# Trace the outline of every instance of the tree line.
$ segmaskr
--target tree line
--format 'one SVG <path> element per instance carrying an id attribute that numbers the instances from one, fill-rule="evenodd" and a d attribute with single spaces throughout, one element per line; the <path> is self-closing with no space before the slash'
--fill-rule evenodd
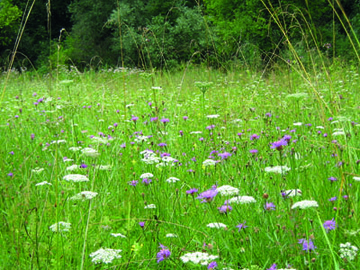
<path id="1" fill-rule="evenodd" d="M 43 69 L 53 68 L 57 65 L 74 65 L 80 68 L 107 66 L 117 66 L 136 67 L 144 69 L 173 69 L 188 63 L 222 66 L 233 63 L 253 68 L 260 68 L 267 64 L 281 61 L 293 61 L 294 53 L 305 58 L 312 50 L 322 54 L 330 59 L 335 57 L 350 61 L 355 58 L 358 47 L 357 36 L 360 29 L 360 0 L 318 0 L 314 1 L 300 0 L 120 0 L 116 1 L 102 0 L 65 0 L 61 1 L 41 0 L 32 1 L 10 0 L 1 0 L 0 5 L 0 65 L 3 69 L 7 68 L 17 38 L 21 37 L 15 60 L 15 65 Z"/>

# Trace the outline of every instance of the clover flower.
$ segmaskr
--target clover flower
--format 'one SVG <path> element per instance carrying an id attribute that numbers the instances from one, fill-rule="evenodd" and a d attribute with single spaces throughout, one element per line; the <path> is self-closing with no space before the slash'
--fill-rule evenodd
<path id="1" fill-rule="evenodd" d="M 170 257 L 171 253 L 168 248 L 161 244 L 160 244 L 159 248 L 161 248 L 161 250 L 157 253 L 156 258 L 157 256 L 157 263 L 159 263 L 165 259 L 169 257 Z"/>
<path id="2" fill-rule="evenodd" d="M 115 259 L 121 258 L 122 256 L 118 254 L 123 250 L 117 249 L 104 248 L 100 248 L 100 249 L 94 252 L 89 255 L 92 258 L 92 262 L 96 264 L 101 263 L 107 264 L 110 263 Z"/>

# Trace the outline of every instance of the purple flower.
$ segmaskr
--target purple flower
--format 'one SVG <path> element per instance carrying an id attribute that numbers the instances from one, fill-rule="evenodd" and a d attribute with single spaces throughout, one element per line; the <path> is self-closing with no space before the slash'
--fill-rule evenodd
<path id="1" fill-rule="evenodd" d="M 136 122 L 139 118 L 140 117 L 133 116 L 131 119 L 132 121 L 136 123 Z"/>
<path id="2" fill-rule="evenodd" d="M 218 207 L 218 209 L 221 214 L 223 213 L 227 214 L 227 213 L 232 211 L 232 207 L 229 205 L 224 205 L 220 207 Z"/>
<path id="3" fill-rule="evenodd" d="M 86 168 L 89 167 L 85 164 L 82 164 L 81 163 L 80 168 Z"/>
<path id="4" fill-rule="evenodd" d="M 133 181 L 128 182 L 128 184 L 135 187 L 138 183 L 138 181 L 137 180 L 133 180 Z"/>
<path id="5" fill-rule="evenodd" d="M 161 122 L 165 124 L 166 123 L 170 122 L 171 121 L 167 118 L 164 118 L 160 120 Z"/>
<path id="6" fill-rule="evenodd" d="M 139 226 L 142 228 L 144 228 L 145 224 L 145 222 L 139 222 Z"/>
<path id="7" fill-rule="evenodd" d="M 158 117 L 153 117 L 151 118 L 150 119 L 151 122 L 156 122 L 158 119 Z"/>
<path id="8" fill-rule="evenodd" d="M 336 222 L 335 222 L 334 218 L 331 220 L 329 220 L 325 221 L 323 225 L 326 231 L 329 232 L 331 230 L 335 230 L 336 226 Z"/>
<path id="9" fill-rule="evenodd" d="M 336 195 L 335 197 L 332 197 L 328 200 L 331 202 L 338 200 L 337 199 Z"/>
<path id="10" fill-rule="evenodd" d="M 271 149 L 277 149 L 275 150 L 281 151 L 283 150 L 283 146 L 286 146 L 287 145 L 287 141 L 283 139 L 280 140 L 273 143 L 272 144 Z"/>
<path id="11" fill-rule="evenodd" d="M 250 137 L 250 141 L 251 140 L 259 139 L 260 137 L 260 136 L 256 134 L 252 134 Z"/>
<path id="12" fill-rule="evenodd" d="M 215 128 L 215 125 L 209 125 L 211 126 L 207 126 L 206 129 L 211 130 Z"/>
<path id="13" fill-rule="evenodd" d="M 236 227 L 239 228 L 238 232 L 239 232 L 243 229 L 247 228 L 248 226 L 245 225 L 246 221 L 244 221 L 244 222 L 237 225 Z"/>
<path id="14" fill-rule="evenodd" d="M 238 137 L 242 138 L 240 137 L 244 134 L 242 133 L 237 133 Z"/>
<path id="15" fill-rule="evenodd" d="M 158 252 L 156 258 L 157 256 L 157 263 L 158 263 L 169 257 L 171 254 L 171 253 L 168 248 L 161 244 L 159 244 L 161 245 L 158 247 L 162 249 Z"/>
<path id="16" fill-rule="evenodd" d="M 282 139 L 286 141 L 288 143 L 289 143 L 292 137 L 289 135 L 284 135 Z"/>
<path id="17" fill-rule="evenodd" d="M 274 211 L 276 207 L 274 203 L 270 202 L 268 203 L 266 203 L 264 207 L 265 207 L 265 210 L 270 211 L 272 211 L 270 210 Z"/>
<path id="18" fill-rule="evenodd" d="M 188 116 L 183 116 L 183 119 L 186 121 L 188 118 Z"/>
<path id="19" fill-rule="evenodd" d="M 163 147 L 167 146 L 167 144 L 165 143 L 159 143 L 158 146 Z"/>
<path id="20" fill-rule="evenodd" d="M 270 113 L 266 113 L 265 116 L 270 117 L 273 115 Z"/>
<path id="21" fill-rule="evenodd" d="M 195 192 L 196 194 L 198 192 L 198 189 L 194 188 L 191 188 L 191 189 L 186 191 L 186 193 L 192 195 L 193 196 Z"/>
<path id="22" fill-rule="evenodd" d="M 35 136 L 35 134 L 31 134 L 31 140 L 34 140 Z"/>
<path id="23" fill-rule="evenodd" d="M 215 189 L 212 189 L 205 191 L 201 193 L 200 194 L 197 198 L 198 199 L 202 199 L 201 203 L 211 202 L 217 194 L 219 192 Z"/>
<path id="24" fill-rule="evenodd" d="M 277 268 L 277 264 L 273 263 L 275 264 L 271 265 L 271 267 L 266 270 L 276 270 Z"/>
<path id="25" fill-rule="evenodd" d="M 165 153 L 161 153 L 160 156 L 161 158 L 164 157 L 168 156 L 169 157 L 172 155 L 169 153 L 163 152 Z"/>
<path id="26" fill-rule="evenodd" d="M 216 269 L 214 268 L 218 266 L 216 262 L 217 261 L 214 261 L 210 263 L 209 264 L 207 268 L 213 270 L 211 269 Z"/>
<path id="27" fill-rule="evenodd" d="M 222 158 L 220 159 L 226 159 L 232 155 L 232 154 L 228 152 L 223 152 L 225 153 L 218 153 L 218 156 Z"/>
<path id="28" fill-rule="evenodd" d="M 12 151 L 8 153 L 11 155 L 14 155 L 14 151 Z"/>
<path id="29" fill-rule="evenodd" d="M 141 181 L 146 185 L 148 185 L 153 181 L 151 179 L 145 178 Z"/>
<path id="30" fill-rule="evenodd" d="M 198 139 L 200 140 L 198 141 L 203 141 L 205 139 L 202 137 Z"/>
<path id="31" fill-rule="evenodd" d="M 299 239 L 298 243 L 301 244 L 302 244 L 302 250 L 307 251 L 305 252 L 310 252 L 315 250 L 316 248 L 313 243 L 311 239 L 308 240 L 304 239 Z"/>
<path id="32" fill-rule="evenodd" d="M 252 154 L 257 154 L 258 152 L 258 150 L 256 149 L 252 149 L 248 151 Z"/>
<path id="33" fill-rule="evenodd" d="M 331 181 L 331 183 L 338 180 L 337 179 L 336 177 L 330 177 L 327 179 Z"/>
<path id="34" fill-rule="evenodd" d="M 13 173 L 11 172 L 7 174 L 9 177 L 13 177 Z"/>

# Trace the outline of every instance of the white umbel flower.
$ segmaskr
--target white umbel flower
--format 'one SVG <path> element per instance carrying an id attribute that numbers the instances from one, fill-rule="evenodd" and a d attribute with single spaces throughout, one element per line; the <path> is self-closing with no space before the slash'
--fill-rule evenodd
<path id="1" fill-rule="evenodd" d="M 140 176 L 141 179 L 148 178 L 152 178 L 154 175 L 151 173 L 145 173 L 141 175 Z"/>
<path id="2" fill-rule="evenodd" d="M 219 228 L 217 229 L 222 228 L 226 228 L 227 226 L 225 224 L 221 223 L 210 223 L 206 225 L 207 227 L 212 228 Z"/>
<path id="3" fill-rule="evenodd" d="M 184 264 L 185 263 L 191 262 L 195 264 L 207 265 L 209 262 L 214 260 L 218 258 L 219 256 L 214 255 L 210 255 L 207 253 L 199 252 L 195 252 L 193 253 L 187 253 L 184 255 L 180 257 L 180 258 Z"/>
<path id="4" fill-rule="evenodd" d="M 83 148 L 81 147 L 70 147 L 69 150 L 71 151 L 75 151 L 73 152 L 78 151 L 79 151 Z"/>
<path id="5" fill-rule="evenodd" d="M 111 167 L 113 166 L 109 165 L 98 165 L 97 164 L 96 169 L 101 170 L 111 170 Z"/>
<path id="6" fill-rule="evenodd" d="M 281 174 L 282 173 L 284 173 L 291 170 L 292 169 L 286 166 L 275 166 L 273 167 L 267 167 L 265 168 L 265 172 L 269 172 Z"/>
<path id="7" fill-rule="evenodd" d="M 147 205 L 143 208 L 146 209 L 155 209 L 156 207 L 156 205 L 154 204 L 151 204 Z"/>
<path id="8" fill-rule="evenodd" d="M 167 236 L 165 237 L 170 238 L 175 238 L 179 237 L 175 234 L 169 233 L 165 235 Z"/>
<path id="9" fill-rule="evenodd" d="M 297 209 L 295 208 L 305 209 L 310 208 L 317 207 L 319 206 L 317 202 L 313 200 L 305 200 L 297 202 L 292 205 L 291 209 Z"/>
<path id="10" fill-rule="evenodd" d="M 73 171 L 81 169 L 80 168 L 80 166 L 75 164 L 73 165 L 72 165 L 66 168 L 67 171 Z"/>
<path id="11" fill-rule="evenodd" d="M 60 221 L 60 222 L 54 224 L 49 227 L 49 229 L 53 231 L 54 232 L 65 232 L 69 231 L 71 227 L 71 223 L 67 223 L 67 222 Z"/>
<path id="12" fill-rule="evenodd" d="M 34 185 L 37 186 L 49 185 L 53 185 L 52 184 L 46 181 L 42 181 L 44 182 L 40 182 Z"/>
<path id="13" fill-rule="evenodd" d="M 355 259 L 356 255 L 357 255 L 358 249 L 356 246 L 352 246 L 350 242 L 348 242 L 344 244 L 340 244 L 340 251 L 339 249 L 340 256 L 342 259 L 346 259 L 351 261 Z"/>
<path id="14" fill-rule="evenodd" d="M 167 179 L 166 182 L 170 183 L 174 183 L 178 181 L 179 181 L 181 180 L 175 177 L 171 177 Z"/>
<path id="15" fill-rule="evenodd" d="M 231 186 L 229 185 L 224 185 L 220 187 L 219 186 L 216 190 L 220 193 L 220 195 L 224 196 L 228 196 L 237 195 L 239 193 L 239 189 Z"/>
<path id="16" fill-rule="evenodd" d="M 40 174 L 43 170 L 44 172 L 44 168 L 41 168 L 37 167 L 31 170 L 31 171 L 36 174 Z"/>
<path id="17" fill-rule="evenodd" d="M 206 117 L 210 119 L 218 118 L 220 115 L 216 114 L 217 115 L 207 115 Z"/>
<path id="18" fill-rule="evenodd" d="M 98 151 L 92 148 L 85 148 L 81 150 L 82 154 L 86 156 L 93 157 L 97 157 L 101 154 Z"/>
<path id="19" fill-rule="evenodd" d="M 65 176 L 62 178 L 66 181 L 79 182 L 88 182 L 89 180 L 85 175 L 75 174 L 70 174 Z"/>
<path id="20" fill-rule="evenodd" d="M 290 190 L 285 190 L 281 195 L 285 194 L 284 198 L 285 197 L 291 197 L 300 196 L 302 195 L 302 191 L 299 189 L 292 189 Z"/>
<path id="21" fill-rule="evenodd" d="M 191 134 L 202 134 L 202 131 L 193 131 L 191 132 L 189 133 Z"/>
<path id="22" fill-rule="evenodd" d="M 203 166 L 206 166 L 204 167 L 209 166 L 215 166 L 217 162 L 216 161 L 211 159 L 206 159 L 208 160 L 203 161 Z"/>
<path id="23" fill-rule="evenodd" d="M 360 181 L 360 177 L 353 177 L 353 180 L 356 181 Z"/>
<path id="24" fill-rule="evenodd" d="M 246 204 L 252 203 L 256 203 L 256 200 L 251 196 L 236 196 L 238 197 L 234 197 L 228 200 L 229 203 Z"/>
<path id="25" fill-rule="evenodd" d="M 112 262 L 114 259 L 118 259 L 122 256 L 118 254 L 123 250 L 118 249 L 100 248 L 100 249 L 94 252 L 89 255 L 92 258 L 92 262 L 96 264 L 101 263 L 107 264 Z"/>
<path id="26" fill-rule="evenodd" d="M 84 191 L 82 192 L 81 192 L 70 198 L 70 200 L 90 200 L 97 196 L 98 194 L 99 193 L 88 191 Z"/>
<path id="27" fill-rule="evenodd" d="M 118 237 L 122 238 L 126 238 L 126 236 L 120 233 L 111 233 L 110 235 L 117 238 Z"/>

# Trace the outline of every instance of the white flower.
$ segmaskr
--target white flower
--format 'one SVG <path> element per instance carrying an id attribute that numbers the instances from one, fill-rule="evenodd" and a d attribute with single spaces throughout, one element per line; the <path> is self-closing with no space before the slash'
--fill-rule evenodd
<path id="1" fill-rule="evenodd" d="M 175 238 L 179 237 L 175 234 L 169 233 L 165 235 L 167 236 L 165 237 L 170 238 Z"/>
<path id="2" fill-rule="evenodd" d="M 229 203 L 246 204 L 250 203 L 254 203 L 257 201 L 251 196 L 236 196 L 238 197 L 234 197 L 228 200 Z"/>
<path id="3" fill-rule="evenodd" d="M 295 126 L 301 126 L 303 124 L 301 122 L 297 122 L 292 124 Z"/>
<path id="4" fill-rule="evenodd" d="M 85 182 L 89 181 L 89 180 L 86 176 L 78 174 L 70 174 L 63 177 L 63 179 L 67 181 L 80 182 Z"/>
<path id="5" fill-rule="evenodd" d="M 110 235 L 114 237 L 117 237 L 126 238 L 126 236 L 120 233 L 111 233 Z"/>
<path id="6" fill-rule="evenodd" d="M 218 114 L 214 115 L 207 115 L 206 117 L 210 119 L 218 118 L 220 115 L 216 115 Z"/>
<path id="7" fill-rule="evenodd" d="M 156 154 L 151 150 L 145 150 L 141 152 L 140 153 L 140 154 L 146 156 L 144 157 L 154 155 Z"/>
<path id="8" fill-rule="evenodd" d="M 86 155 L 85 156 L 93 157 L 97 157 L 101 154 L 96 150 L 91 148 L 85 148 L 81 150 L 82 154 Z"/>
<path id="9" fill-rule="evenodd" d="M 312 200 L 305 200 L 297 202 L 292 205 L 291 209 L 295 209 L 297 208 L 304 209 L 313 207 L 317 207 L 319 206 L 317 202 Z"/>
<path id="10" fill-rule="evenodd" d="M 148 137 L 146 136 L 138 136 L 133 140 L 138 143 L 146 142 L 148 139 Z"/>
<path id="11" fill-rule="evenodd" d="M 219 256 L 214 255 L 210 255 L 206 253 L 199 252 L 196 252 L 192 253 L 188 253 L 180 257 L 184 264 L 185 263 L 191 262 L 195 264 L 207 265 L 209 262 L 214 260 L 218 258 Z"/>
<path id="12" fill-rule="evenodd" d="M 356 246 L 352 246 L 350 242 L 348 242 L 344 244 L 340 244 L 340 248 L 339 253 L 340 253 L 340 257 L 344 259 L 345 258 L 350 261 L 354 260 L 357 254 L 358 248 Z"/>
<path id="13" fill-rule="evenodd" d="M 170 183 L 174 183 L 178 181 L 179 181 L 181 180 L 175 177 L 171 177 L 167 179 L 166 182 Z"/>
<path id="14" fill-rule="evenodd" d="M 151 173 L 145 173 L 141 175 L 140 176 L 141 179 L 148 178 L 152 178 L 154 175 Z"/>
<path id="15" fill-rule="evenodd" d="M 71 162 L 75 160 L 67 158 L 62 161 L 66 162 Z"/>
<path id="16" fill-rule="evenodd" d="M 201 131 L 194 131 L 190 132 L 190 134 L 201 134 L 203 132 Z"/>
<path id="17" fill-rule="evenodd" d="M 175 161 L 176 161 L 176 159 L 169 156 L 165 156 L 161 158 L 163 159 L 162 160 L 163 162 L 172 163 Z"/>
<path id="18" fill-rule="evenodd" d="M 107 139 L 95 136 L 91 138 L 91 141 L 94 143 L 105 144 L 109 141 Z"/>
<path id="19" fill-rule="evenodd" d="M 300 196 L 302 195 L 302 191 L 299 189 L 292 189 L 290 190 L 285 190 L 281 195 L 285 194 L 284 198 L 285 197 L 291 197 Z"/>
<path id="20" fill-rule="evenodd" d="M 316 126 L 317 129 L 324 129 L 324 127 L 322 126 Z"/>
<path id="21" fill-rule="evenodd" d="M 33 173 L 38 174 L 42 172 L 43 170 L 44 172 L 44 168 L 42 168 L 36 167 L 36 168 L 31 170 Z"/>
<path id="22" fill-rule="evenodd" d="M 160 158 L 155 156 L 156 155 L 148 155 L 150 156 L 146 156 L 141 160 L 145 163 L 150 165 L 153 164 L 158 163 L 160 162 Z"/>
<path id="23" fill-rule="evenodd" d="M 83 148 L 81 147 L 70 147 L 69 150 L 71 151 L 75 151 L 73 152 L 81 150 Z"/>
<path id="24" fill-rule="evenodd" d="M 156 205 L 154 204 L 151 204 L 147 205 L 143 208 L 146 209 L 155 209 L 156 207 Z"/>
<path id="25" fill-rule="evenodd" d="M 94 252 L 89 255 L 92 259 L 92 262 L 96 264 L 100 263 L 104 263 L 106 264 L 111 263 L 114 259 L 118 259 L 122 256 L 118 254 L 123 250 L 118 249 L 100 248 L 100 249 Z"/>
<path id="26" fill-rule="evenodd" d="M 208 226 L 206 227 L 213 228 L 226 228 L 227 226 L 225 224 L 221 223 L 210 223 L 206 225 Z"/>
<path id="27" fill-rule="evenodd" d="M 211 159 L 206 159 L 208 160 L 203 161 L 203 166 L 215 166 L 217 162 L 216 161 Z"/>
<path id="28" fill-rule="evenodd" d="M 220 195 L 224 196 L 228 196 L 237 195 L 239 193 L 239 189 L 231 186 L 229 185 L 224 185 L 220 187 L 219 186 L 216 190 L 220 193 Z"/>
<path id="29" fill-rule="evenodd" d="M 265 172 L 270 172 L 277 173 L 281 174 L 279 173 L 284 173 L 291 170 L 291 168 L 289 168 L 286 166 L 275 166 L 273 167 L 267 167 L 265 168 Z"/>
<path id="30" fill-rule="evenodd" d="M 66 170 L 71 171 L 77 170 L 80 169 L 80 166 L 75 164 L 76 165 L 72 165 L 66 168 Z"/>
<path id="31" fill-rule="evenodd" d="M 353 177 L 353 180 L 358 181 L 360 181 L 360 177 Z"/>
<path id="32" fill-rule="evenodd" d="M 333 133 L 332 136 L 335 136 L 346 135 L 344 131 L 337 131 Z"/>
<path id="33" fill-rule="evenodd" d="M 99 193 L 88 191 L 84 191 L 82 192 L 81 192 L 70 198 L 70 200 L 90 200 L 97 196 L 98 194 Z"/>
<path id="34" fill-rule="evenodd" d="M 110 165 L 98 165 L 97 164 L 96 169 L 103 170 L 110 170 L 112 166 Z"/>
<path id="35" fill-rule="evenodd" d="M 65 232 L 69 231 L 71 227 L 71 223 L 67 223 L 62 221 L 59 222 L 54 224 L 49 227 L 49 229 L 53 231 L 54 232 Z"/>
<path id="36" fill-rule="evenodd" d="M 52 184 L 46 181 L 41 182 L 34 185 L 36 186 L 40 186 L 47 185 L 52 185 Z"/>
<path id="37" fill-rule="evenodd" d="M 59 144 L 66 143 L 66 140 L 55 140 L 57 141 L 53 141 L 49 144 Z"/>

